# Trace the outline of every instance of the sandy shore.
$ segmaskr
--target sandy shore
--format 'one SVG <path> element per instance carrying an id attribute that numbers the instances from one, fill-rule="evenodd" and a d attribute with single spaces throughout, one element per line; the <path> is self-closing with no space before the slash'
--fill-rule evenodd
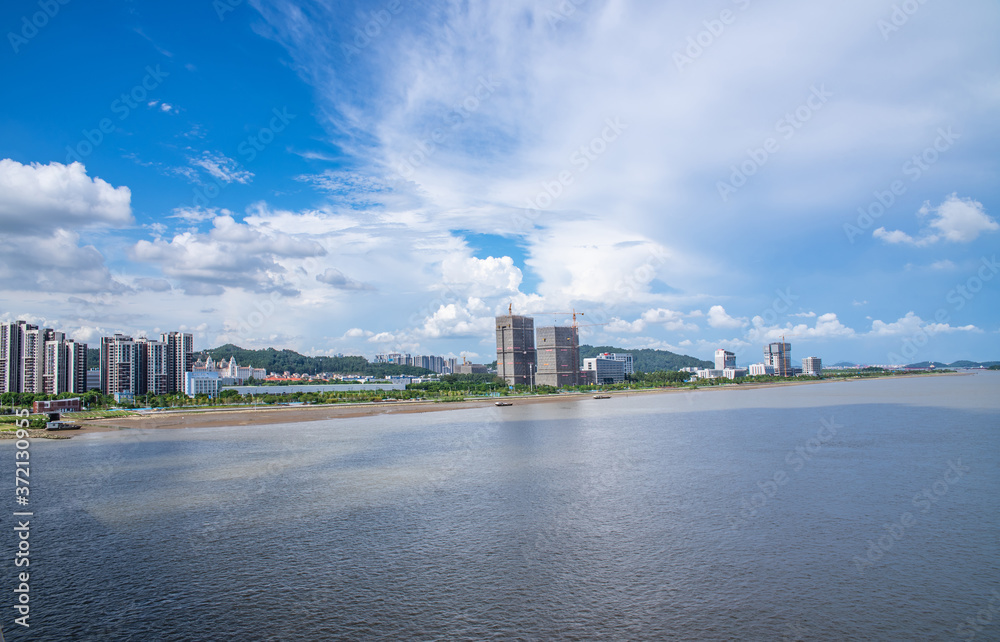
<path id="1" fill-rule="evenodd" d="M 495 403 L 496 397 L 456 402 L 424 401 L 409 401 L 302 406 L 262 407 L 256 410 L 242 409 L 194 410 L 157 412 L 120 418 L 78 421 L 82 429 L 63 434 L 73 435 L 140 428 L 147 429 L 196 428 L 291 423 L 360 417 L 388 414 L 403 414 L 489 407 Z M 838 380 L 800 381 L 755 384 L 749 383 L 699 387 L 697 391 L 744 391 L 775 387 L 841 383 L 858 380 Z M 517 405 L 527 404 L 572 402 L 593 399 L 593 393 L 567 393 L 547 396 L 506 397 L 501 399 Z M 680 394 L 692 391 L 687 388 L 665 388 L 659 389 L 619 391 L 602 393 L 616 396 L 625 395 Z M 900 375 L 895 377 L 878 377 L 874 379 L 921 377 L 942 375 Z"/>

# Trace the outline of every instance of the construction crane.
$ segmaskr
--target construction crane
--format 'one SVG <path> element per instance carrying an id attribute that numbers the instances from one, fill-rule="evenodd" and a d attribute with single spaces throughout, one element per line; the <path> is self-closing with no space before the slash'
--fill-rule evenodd
<path id="1" fill-rule="evenodd" d="M 577 318 L 576 320 L 577 315 L 584 316 L 584 312 L 576 313 L 575 308 L 569 312 L 538 312 L 533 314 L 542 315 L 571 315 L 573 320 L 572 326 L 574 329 L 578 327 Z"/>

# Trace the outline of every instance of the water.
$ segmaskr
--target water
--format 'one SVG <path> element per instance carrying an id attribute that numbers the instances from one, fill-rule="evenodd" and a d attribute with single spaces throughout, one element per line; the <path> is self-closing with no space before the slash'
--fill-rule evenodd
<path id="1" fill-rule="evenodd" d="M 7 640 L 628 639 L 884 640 L 1000 638 L 1000 434 L 1000 372 L 967 376 L 868 381 L 773 388 L 655 395 L 257 427 L 118 432 L 31 444 L 31 629 L 13 624 L 14 563 L 4 562 L 0 615 Z M 14 443 L 0 443 L 0 468 L 12 486 Z M 5 527 L 3 559 L 13 560 L 14 532 Z M 981 630 L 958 628 L 979 616 Z"/>

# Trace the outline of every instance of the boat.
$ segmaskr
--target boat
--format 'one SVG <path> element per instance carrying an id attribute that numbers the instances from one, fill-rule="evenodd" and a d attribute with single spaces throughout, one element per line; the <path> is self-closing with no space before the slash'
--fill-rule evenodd
<path id="1" fill-rule="evenodd" d="M 67 430 L 74 430 L 82 428 L 80 425 L 59 421 L 52 421 L 48 422 L 45 429 L 48 431 Z"/>
<path id="2" fill-rule="evenodd" d="M 512 406 L 513 404 L 512 402 L 502 401 L 497 401 L 496 403 L 495 401 L 495 406 L 501 407 L 504 406 Z"/>
<path id="3" fill-rule="evenodd" d="M 599 394 L 592 397 L 595 399 L 609 399 L 612 397 L 609 395 L 603 395 Z"/>

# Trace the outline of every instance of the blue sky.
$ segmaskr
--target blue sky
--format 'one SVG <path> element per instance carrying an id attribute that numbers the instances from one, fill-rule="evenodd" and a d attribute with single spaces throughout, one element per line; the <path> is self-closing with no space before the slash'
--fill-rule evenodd
<path id="1" fill-rule="evenodd" d="M 26 318 L 91 342 L 118 330 L 139 335 L 182 328 L 195 334 L 198 349 L 231 342 L 248 347 L 287 347 L 311 354 L 402 352 L 494 358 L 493 316 L 511 305 L 518 314 L 583 310 L 586 343 L 667 349 L 708 359 L 718 346 L 736 350 L 740 364 L 758 362 L 764 342 L 786 336 L 794 356 L 874 363 L 1000 358 L 998 304 L 1000 50 L 995 45 L 1000 9 L 996 2 L 846 2 L 830 4 L 729 0 L 706 3 L 601 1 L 434 3 L 400 0 L 332 4 L 225 0 L 155 3 L 4 2 L 0 54 L 5 99 L 0 104 L 0 318 Z"/>

